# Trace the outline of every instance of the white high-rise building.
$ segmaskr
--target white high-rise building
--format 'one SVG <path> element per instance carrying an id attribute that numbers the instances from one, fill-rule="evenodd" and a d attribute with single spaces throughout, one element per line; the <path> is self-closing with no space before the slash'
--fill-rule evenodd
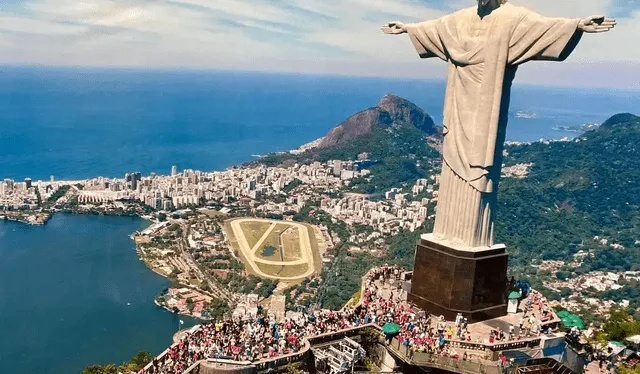
<path id="1" fill-rule="evenodd" d="M 333 163 L 333 175 L 338 177 L 341 175 L 342 167 L 342 161 L 340 160 L 334 160 Z"/>

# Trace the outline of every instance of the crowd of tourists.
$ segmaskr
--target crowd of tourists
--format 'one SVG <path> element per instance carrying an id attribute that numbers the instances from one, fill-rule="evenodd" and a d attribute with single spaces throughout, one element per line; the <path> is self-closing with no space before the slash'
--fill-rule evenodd
<path id="1" fill-rule="evenodd" d="M 260 315 L 250 321 L 229 319 L 203 325 L 193 333 L 189 333 L 170 348 L 167 354 L 155 359 L 143 374 L 174 374 L 183 372 L 197 361 L 208 358 L 255 362 L 298 352 L 303 348 L 305 338 L 338 331 L 367 324 L 376 324 L 381 327 L 388 323 L 393 323 L 399 327 L 399 331 L 393 334 L 407 350 L 437 353 L 467 360 L 466 352 L 458 355 L 446 342 L 454 340 L 472 342 L 472 337 L 467 327 L 468 321 L 460 315 L 453 324 L 447 324 L 443 317 L 432 319 L 422 311 L 406 302 L 401 287 L 400 276 L 405 270 L 399 267 L 386 265 L 370 270 L 364 278 L 360 301 L 356 306 L 346 307 L 339 311 L 322 310 L 307 314 L 298 314 L 291 318 L 285 318 L 282 322 Z M 547 307 L 542 304 L 539 296 L 533 296 L 527 304 L 532 309 L 536 307 L 542 310 Z M 489 342 L 498 339 L 508 339 L 503 331 L 497 331 L 489 336 Z M 528 323 L 519 327 L 521 332 L 535 329 Z M 386 337 L 391 340 L 392 335 Z"/>

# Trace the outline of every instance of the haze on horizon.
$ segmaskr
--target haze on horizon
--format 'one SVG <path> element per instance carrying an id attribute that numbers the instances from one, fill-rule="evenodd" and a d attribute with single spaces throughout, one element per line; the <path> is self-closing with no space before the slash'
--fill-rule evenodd
<path id="1" fill-rule="evenodd" d="M 0 4 L 0 64 L 57 66 L 212 69 L 414 78 L 445 78 L 447 65 L 434 59 L 420 60 L 406 36 L 390 37 L 379 32 L 380 24 L 394 20 L 413 22 L 436 18 L 464 7 L 476 5 L 475 0 L 154 0 L 4 0 Z M 640 35 L 640 2 L 632 0 L 511 0 L 512 4 L 525 6 L 547 16 L 581 17 L 598 14 L 616 17 L 619 25 L 610 34 L 585 36 L 573 55 L 564 63 L 537 62 L 521 67 L 516 83 L 561 86 L 598 86 L 625 89 L 640 89 L 640 49 L 634 48 Z"/>

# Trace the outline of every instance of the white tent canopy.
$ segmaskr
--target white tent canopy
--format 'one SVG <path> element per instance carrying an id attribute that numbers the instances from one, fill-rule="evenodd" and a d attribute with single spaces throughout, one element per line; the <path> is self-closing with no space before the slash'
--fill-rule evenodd
<path id="1" fill-rule="evenodd" d="M 624 339 L 635 344 L 640 344 L 640 335 L 635 335 L 630 337 L 626 339 Z"/>

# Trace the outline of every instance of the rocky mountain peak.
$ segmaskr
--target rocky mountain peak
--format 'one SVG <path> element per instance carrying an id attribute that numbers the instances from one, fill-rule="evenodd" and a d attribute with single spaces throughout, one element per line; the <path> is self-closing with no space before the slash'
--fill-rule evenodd
<path id="1" fill-rule="evenodd" d="M 423 110 L 408 100 L 392 94 L 387 94 L 380 100 L 376 106 L 357 113 L 348 118 L 330 131 L 319 146 L 325 148 L 346 143 L 358 137 L 371 133 L 371 132 L 392 126 L 413 126 L 428 135 L 433 135 L 437 133 L 433 119 Z"/>

